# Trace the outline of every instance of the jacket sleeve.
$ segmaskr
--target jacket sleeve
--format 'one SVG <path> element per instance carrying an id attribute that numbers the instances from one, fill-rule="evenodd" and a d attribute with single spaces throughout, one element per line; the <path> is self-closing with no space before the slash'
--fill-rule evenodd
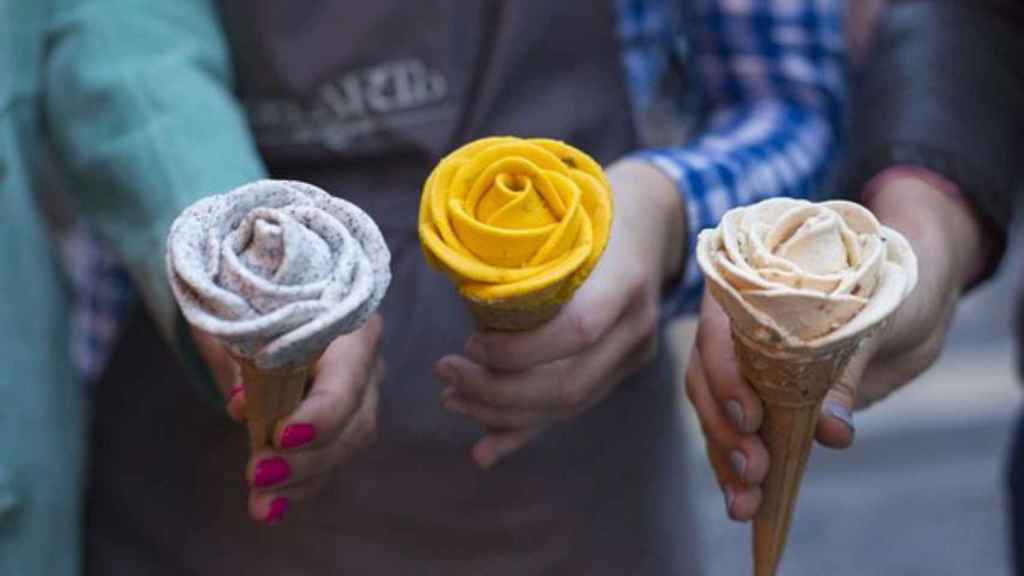
<path id="1" fill-rule="evenodd" d="M 639 151 L 637 157 L 651 162 L 674 182 L 686 208 L 688 247 L 682 281 L 672 290 L 662 308 L 666 316 L 696 310 L 703 290 L 703 278 L 694 255 L 699 231 L 716 226 L 726 210 L 776 196 L 815 197 L 839 148 L 845 97 L 845 54 L 842 37 L 843 3 L 836 0 L 729 2 L 718 0 L 695 0 L 686 12 L 687 34 L 703 130 L 683 146 Z"/>
<path id="2" fill-rule="evenodd" d="M 1019 2 L 973 1 L 910 1 L 893 4 L 879 27 L 874 48 L 859 80 L 853 120 L 853 141 L 847 191 L 856 196 L 873 176 L 891 165 L 912 165 L 928 169 L 956 183 L 973 204 L 987 229 L 1004 237 L 1024 171 L 1024 65 L 1020 59 L 1024 51 L 1024 9 Z"/>
<path id="3" fill-rule="evenodd" d="M 50 136 L 70 178 L 70 191 L 80 209 L 129 270 L 150 311 L 166 338 L 184 352 L 190 368 L 197 368 L 186 325 L 171 294 L 165 270 L 165 239 L 171 223 L 180 211 L 203 196 L 225 191 L 245 181 L 261 178 L 265 173 L 239 105 L 233 95 L 229 53 L 215 9 L 208 0 L 54 0 L 54 14 L 48 34 L 44 97 L 44 112 Z"/>

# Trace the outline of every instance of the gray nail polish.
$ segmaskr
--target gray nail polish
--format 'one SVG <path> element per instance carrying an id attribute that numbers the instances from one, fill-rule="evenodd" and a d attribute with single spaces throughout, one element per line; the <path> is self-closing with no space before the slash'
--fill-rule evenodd
<path id="1" fill-rule="evenodd" d="M 730 454 L 730 463 L 733 470 L 741 479 L 743 479 L 747 463 L 746 455 L 740 450 L 733 450 Z"/>
<path id="2" fill-rule="evenodd" d="M 737 428 L 742 431 L 743 429 L 744 413 L 742 405 L 737 400 L 729 400 L 726 404 L 726 411 L 730 419 Z"/>
<path id="3" fill-rule="evenodd" d="M 734 490 L 731 486 L 724 486 L 724 492 L 725 500 L 727 511 L 731 511 L 731 509 L 736 497 L 736 494 Z"/>
<path id="4" fill-rule="evenodd" d="M 852 412 L 845 406 L 835 401 L 830 401 L 825 402 L 824 409 L 825 414 L 841 421 L 849 427 L 852 432 L 856 429 L 854 424 Z"/>

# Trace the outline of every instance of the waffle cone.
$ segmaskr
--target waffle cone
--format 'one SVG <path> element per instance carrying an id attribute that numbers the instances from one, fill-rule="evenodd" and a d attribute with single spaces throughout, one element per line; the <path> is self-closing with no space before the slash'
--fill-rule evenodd
<path id="1" fill-rule="evenodd" d="M 567 297 L 561 294 L 565 282 L 560 282 L 536 292 L 505 299 L 484 301 L 463 297 L 479 327 L 496 331 L 527 331 L 542 325 L 552 319 L 570 298 L 571 294 Z"/>
<path id="2" fill-rule="evenodd" d="M 764 405 L 764 417 L 760 432 L 770 456 L 771 465 L 762 486 L 762 502 L 753 523 L 754 576 L 774 576 L 784 549 L 802 478 L 812 445 L 818 416 L 825 394 L 837 380 L 858 346 L 861 339 L 857 338 L 820 351 L 795 353 L 764 347 L 733 330 L 733 340 L 741 373 L 757 392 Z"/>
<path id="3" fill-rule="evenodd" d="M 247 426 L 249 430 L 251 447 L 254 451 L 270 446 L 273 442 L 274 430 L 277 422 L 291 414 L 300 403 L 304 396 L 312 364 L 290 365 L 272 369 L 261 369 L 245 359 L 237 359 L 240 365 L 245 393 Z"/>

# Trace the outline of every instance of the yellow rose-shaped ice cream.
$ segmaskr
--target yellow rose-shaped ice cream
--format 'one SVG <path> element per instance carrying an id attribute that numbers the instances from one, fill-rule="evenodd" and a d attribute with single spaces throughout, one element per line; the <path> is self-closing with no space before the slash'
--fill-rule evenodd
<path id="1" fill-rule="evenodd" d="M 501 137 L 479 140 L 456 150 L 439 163 L 425 184 L 419 213 L 419 234 L 429 262 L 447 273 L 482 321 L 498 329 L 521 329 L 526 327 L 510 317 L 518 313 L 530 325 L 546 319 L 566 302 L 594 268 L 608 242 L 612 212 L 612 200 L 609 185 L 599 165 L 586 154 L 564 143 L 552 140 Z M 505 311 L 504 319 L 481 318 L 482 309 Z"/>
<path id="2" fill-rule="evenodd" d="M 764 344 L 789 347 L 820 347 L 860 333 L 880 322 L 899 305 L 916 284 L 917 268 L 915 256 L 902 235 L 881 225 L 871 212 L 852 202 L 838 201 L 816 204 L 801 200 L 775 199 L 728 212 L 717 229 L 700 233 L 697 256 L 708 282 L 708 287 L 741 333 Z"/>

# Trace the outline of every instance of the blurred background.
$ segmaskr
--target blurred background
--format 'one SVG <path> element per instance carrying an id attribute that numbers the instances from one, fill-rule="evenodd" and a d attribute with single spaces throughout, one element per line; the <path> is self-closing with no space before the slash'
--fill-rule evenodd
<path id="1" fill-rule="evenodd" d="M 917 381 L 881 404 L 856 414 L 857 438 L 854 448 L 839 453 L 815 446 L 809 463 L 779 576 L 855 576 L 874 575 L 925 576 L 968 575 L 1001 576 L 1011 574 L 1004 487 L 1005 459 L 1013 425 L 1022 407 L 1022 387 L 1018 377 L 1012 325 L 1016 295 L 1023 274 L 1024 239 L 1018 236 L 1008 251 L 1000 275 L 971 294 L 961 304 L 942 359 Z M 704 455 L 704 441 L 689 403 L 683 402 L 692 441 L 690 455 L 699 531 L 695 535 L 702 547 L 705 575 L 749 574 L 751 563 L 750 525 L 731 522 L 724 512 L 723 498 Z M 673 328 L 681 350 L 689 350 L 695 325 L 685 320 Z"/>

